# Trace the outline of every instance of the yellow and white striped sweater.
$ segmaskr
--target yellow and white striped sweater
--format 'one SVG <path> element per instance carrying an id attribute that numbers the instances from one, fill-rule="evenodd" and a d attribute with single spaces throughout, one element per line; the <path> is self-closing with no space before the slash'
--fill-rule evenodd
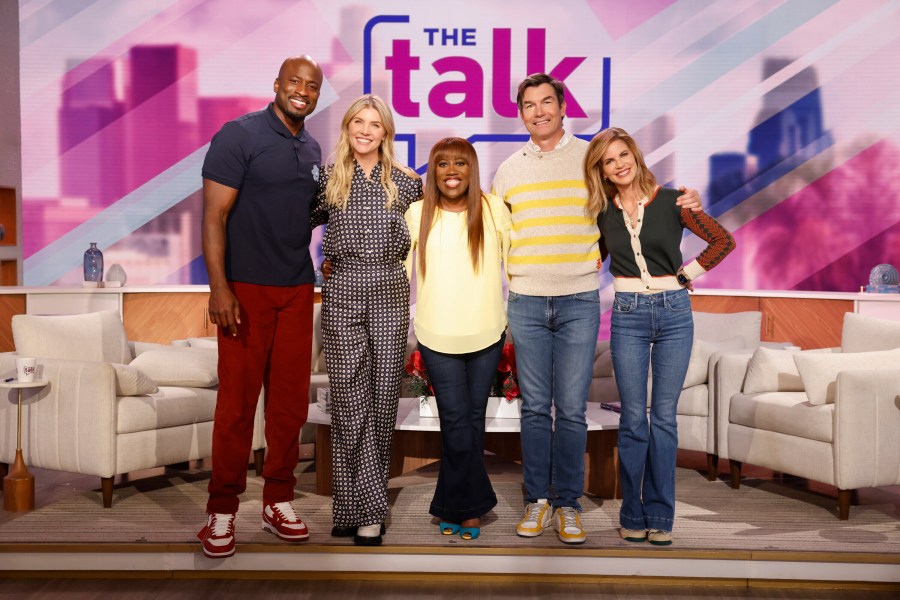
<path id="1" fill-rule="evenodd" d="M 499 196 L 509 205 L 512 215 L 512 225 L 508 269 L 510 291 L 520 294 L 538 296 L 561 296 L 598 289 L 599 231 L 595 221 L 585 215 L 587 192 L 583 175 L 583 162 L 588 143 L 578 138 L 572 138 L 568 143 L 550 152 L 536 153 L 528 145 L 504 161 L 497 170 L 493 183 L 493 193 Z"/>

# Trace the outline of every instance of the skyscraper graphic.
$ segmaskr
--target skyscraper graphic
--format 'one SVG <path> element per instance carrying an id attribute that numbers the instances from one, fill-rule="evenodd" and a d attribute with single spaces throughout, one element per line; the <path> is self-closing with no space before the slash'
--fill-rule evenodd
<path id="1" fill-rule="evenodd" d="M 822 108 L 817 76 L 814 68 L 808 67 L 764 95 L 763 104 L 756 119 L 757 124 L 751 131 L 749 137 L 748 152 L 756 156 L 759 173 L 763 173 L 786 159 L 793 157 L 801 160 L 817 153 L 823 148 L 822 144 L 830 145 L 830 134 L 823 129 Z M 789 65 L 793 61 L 783 58 L 766 58 L 763 65 L 763 80 L 767 79 Z"/>
<path id="2" fill-rule="evenodd" d="M 102 131 L 122 116 L 124 112 L 124 104 L 116 97 L 114 64 L 104 59 L 94 58 L 74 65 L 72 60 L 63 81 L 62 103 L 59 114 L 60 192 L 62 197 L 86 199 L 93 206 L 106 206 L 121 197 L 125 192 L 123 149 L 123 138 L 117 135 L 101 135 Z M 82 78 L 83 73 L 90 73 Z"/>
<path id="3" fill-rule="evenodd" d="M 195 49 L 176 45 L 136 46 L 130 49 L 127 67 L 127 102 L 129 113 L 127 138 L 128 172 L 129 190 L 133 190 L 173 165 L 197 148 L 198 108 L 197 53 Z"/>
<path id="4" fill-rule="evenodd" d="M 712 206 L 716 203 L 744 185 L 747 181 L 748 173 L 747 157 L 744 153 L 732 152 L 715 153 L 709 157 L 709 185 L 706 196 L 707 206 Z"/>
<path id="5" fill-rule="evenodd" d="M 793 171 L 800 165 L 833 145 L 831 132 L 824 129 L 822 104 L 815 67 L 807 67 L 765 94 L 762 99 L 762 104 L 748 136 L 748 155 L 730 152 L 713 154 L 709 160 L 710 171 L 707 206 L 711 207 L 736 191 L 742 190 L 729 199 L 725 210 L 738 204 L 753 194 Z M 792 60 L 784 58 L 766 58 L 763 63 L 763 81 L 792 64 Z"/>

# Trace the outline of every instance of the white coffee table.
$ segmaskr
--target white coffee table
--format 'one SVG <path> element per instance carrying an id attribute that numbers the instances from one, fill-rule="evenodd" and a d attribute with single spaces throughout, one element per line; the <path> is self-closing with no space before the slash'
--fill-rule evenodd
<path id="1" fill-rule="evenodd" d="M 619 417 L 618 413 L 601 408 L 598 403 L 588 403 L 586 418 L 588 426 L 587 447 L 585 458 L 585 491 L 602 498 L 620 498 L 616 445 Z M 390 476 L 394 477 L 440 460 L 440 423 L 438 418 L 419 418 L 417 398 L 400 398 L 393 442 Z M 316 425 L 316 494 L 330 495 L 332 491 L 331 415 L 323 411 L 315 404 L 310 404 L 308 422 Z M 520 431 L 520 419 L 494 419 L 486 420 L 485 449 L 506 460 L 521 462 Z"/>

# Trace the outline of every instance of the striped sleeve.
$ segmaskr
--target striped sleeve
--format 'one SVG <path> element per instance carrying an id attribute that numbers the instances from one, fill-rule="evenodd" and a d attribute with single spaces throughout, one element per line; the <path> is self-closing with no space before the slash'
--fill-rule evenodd
<path id="1" fill-rule="evenodd" d="M 737 246 L 732 234 L 719 224 L 715 219 L 704 212 L 694 212 L 684 207 L 681 211 L 681 218 L 683 226 L 708 243 L 707 247 L 697 256 L 696 261 L 707 272 L 718 264 Z"/>

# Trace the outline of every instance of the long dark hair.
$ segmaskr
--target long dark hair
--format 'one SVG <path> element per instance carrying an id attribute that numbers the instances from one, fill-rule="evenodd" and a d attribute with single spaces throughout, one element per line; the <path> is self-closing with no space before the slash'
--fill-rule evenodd
<path id="1" fill-rule="evenodd" d="M 486 197 L 480 186 L 480 178 L 477 154 L 471 143 L 463 138 L 449 137 L 436 142 L 431 151 L 427 168 L 418 245 L 418 263 L 420 276 L 424 279 L 426 272 L 426 248 L 429 234 L 435 222 L 440 204 L 441 193 L 437 185 L 436 166 L 439 161 L 445 159 L 450 160 L 461 157 L 468 161 L 469 169 L 468 187 L 466 195 L 468 243 L 474 270 L 479 270 L 483 252 L 484 241 L 483 204 Z"/>

